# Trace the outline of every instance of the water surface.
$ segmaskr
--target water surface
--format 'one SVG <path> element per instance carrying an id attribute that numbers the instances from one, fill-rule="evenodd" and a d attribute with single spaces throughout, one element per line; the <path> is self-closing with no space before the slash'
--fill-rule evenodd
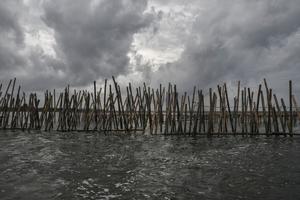
<path id="1" fill-rule="evenodd" d="M 268 137 L 216 137 L 212 138 L 200 137 L 135 135 L 84 133 L 75 132 L 71 133 L 20 132 L 0 131 L 0 199 L 141 199 L 300 199 L 300 137 Z"/>

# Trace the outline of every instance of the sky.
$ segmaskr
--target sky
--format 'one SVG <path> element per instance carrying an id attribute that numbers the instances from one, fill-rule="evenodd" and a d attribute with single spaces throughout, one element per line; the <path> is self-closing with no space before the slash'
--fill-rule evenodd
<path id="1" fill-rule="evenodd" d="M 120 84 L 131 82 L 137 86 L 144 82 L 156 88 L 160 83 L 166 84 L 169 82 L 176 83 L 181 91 L 189 91 L 195 86 L 205 89 L 227 82 L 233 92 L 239 79 L 245 86 L 256 87 L 266 77 L 270 86 L 283 95 L 288 89 L 288 81 L 293 79 L 295 96 L 300 96 L 300 0 L 154 0 L 0 0 L 0 79 L 5 82 L 15 76 L 22 85 L 24 90 L 31 90 L 42 91 L 46 89 L 62 88 L 69 84 L 74 87 L 89 88 L 95 80 L 100 84 L 114 76 Z"/>

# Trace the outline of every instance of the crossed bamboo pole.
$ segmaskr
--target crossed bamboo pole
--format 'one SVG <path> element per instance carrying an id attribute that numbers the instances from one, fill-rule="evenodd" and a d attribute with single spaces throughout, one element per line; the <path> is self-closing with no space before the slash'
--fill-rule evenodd
<path id="1" fill-rule="evenodd" d="M 237 94 L 230 100 L 226 83 L 217 86 L 216 91 L 209 87 L 209 94 L 205 95 L 203 90 L 194 87 L 191 96 L 186 92 L 179 94 L 176 85 L 169 83 L 166 88 L 161 85 L 157 89 L 149 87 L 145 84 L 134 89 L 130 83 L 123 92 L 113 76 L 111 85 L 106 79 L 103 87 L 99 88 L 94 80 L 93 92 L 82 90 L 70 92 L 69 85 L 62 92 L 58 93 L 54 90 L 44 92 L 44 100 L 39 99 L 36 93 L 25 94 L 18 85 L 16 92 L 16 78 L 10 81 L 2 92 L 2 82 L 0 86 L 0 129 L 40 130 L 47 131 L 95 131 L 107 133 L 119 132 L 119 131 L 127 133 L 146 132 L 153 134 L 198 135 L 275 135 L 291 136 L 300 134 L 294 131 L 294 127 L 300 122 L 300 114 L 295 97 L 292 92 L 292 81 L 289 81 L 289 101 L 288 108 L 283 98 L 279 101 L 271 88 L 269 88 L 266 79 L 258 87 L 257 91 L 250 88 L 242 87 L 238 81 Z"/>

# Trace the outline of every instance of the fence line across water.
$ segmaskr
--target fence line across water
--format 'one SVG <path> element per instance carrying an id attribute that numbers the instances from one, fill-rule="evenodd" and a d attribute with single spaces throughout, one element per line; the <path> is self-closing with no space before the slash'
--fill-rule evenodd
<path id="1" fill-rule="evenodd" d="M 3 92 L 0 84 L 0 129 L 40 130 L 49 131 L 55 130 L 60 131 L 81 131 L 116 132 L 133 133 L 146 131 L 152 134 L 197 135 L 277 135 L 291 136 L 299 134 L 293 129 L 300 120 L 300 114 L 296 99 L 292 92 L 292 81 L 289 81 L 289 101 L 285 102 L 283 98 L 279 99 L 268 86 L 266 79 L 259 86 L 257 90 L 240 86 L 238 81 L 237 93 L 230 102 L 226 83 L 217 86 L 216 90 L 210 88 L 206 98 L 203 91 L 194 87 L 191 96 L 186 93 L 179 94 L 176 85 L 169 84 L 166 88 L 161 85 L 157 89 L 151 88 L 145 84 L 141 87 L 133 88 L 130 82 L 122 94 L 120 86 L 112 76 L 113 83 L 109 85 L 106 79 L 103 88 L 98 89 L 95 81 L 93 92 L 82 90 L 70 92 L 69 86 L 59 93 L 55 91 L 51 92 L 47 90 L 44 94 L 43 103 L 36 93 L 31 93 L 27 96 L 24 92 L 21 92 L 21 86 L 16 87 L 16 79 L 10 80 Z"/>

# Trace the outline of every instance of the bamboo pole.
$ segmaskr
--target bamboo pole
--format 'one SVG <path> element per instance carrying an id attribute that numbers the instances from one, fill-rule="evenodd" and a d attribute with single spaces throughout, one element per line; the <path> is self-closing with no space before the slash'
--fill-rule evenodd
<path id="1" fill-rule="evenodd" d="M 292 95 L 293 102 L 296 109 L 297 115 L 299 121 L 300 123 L 300 111 L 298 107 L 298 105 L 296 99 L 294 95 Z"/>
<path id="2" fill-rule="evenodd" d="M 293 97 L 292 90 L 292 82 L 290 79 L 289 84 L 289 97 L 290 109 L 290 113 L 289 128 L 290 126 L 289 132 L 290 136 L 293 136 L 293 110 L 292 95 Z"/>

